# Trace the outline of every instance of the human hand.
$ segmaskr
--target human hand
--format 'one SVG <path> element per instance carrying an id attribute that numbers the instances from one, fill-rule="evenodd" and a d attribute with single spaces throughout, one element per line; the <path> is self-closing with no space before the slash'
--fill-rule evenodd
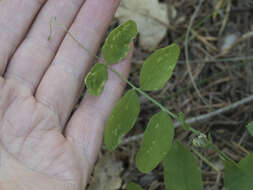
<path id="1" fill-rule="evenodd" d="M 82 50 L 78 44 L 74 41 L 59 27 L 54 27 L 52 39 L 48 41 L 50 19 L 56 16 L 57 22 L 63 24 L 69 28 L 71 33 L 88 49 L 95 54 L 99 47 L 108 26 L 119 4 L 119 0 L 87 0 L 83 5 L 83 0 L 0 0 L 0 7 L 0 107 L 0 190 L 20 189 L 35 190 L 79 190 L 84 188 L 100 147 L 105 123 L 115 103 L 121 95 L 124 85 L 113 73 L 109 73 L 109 79 L 101 96 L 95 97 L 86 94 L 77 110 L 69 117 L 80 95 L 84 78 L 92 64 L 93 56 Z M 130 67 L 131 52 L 127 58 L 114 68 L 127 78 Z"/>

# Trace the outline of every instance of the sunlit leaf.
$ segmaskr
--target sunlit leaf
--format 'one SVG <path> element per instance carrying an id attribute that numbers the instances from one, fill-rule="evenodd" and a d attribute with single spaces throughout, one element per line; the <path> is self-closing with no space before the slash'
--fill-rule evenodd
<path id="1" fill-rule="evenodd" d="M 175 142 L 165 158 L 163 162 L 164 172 L 164 179 L 166 187 L 166 190 L 203 190 L 203 186 L 201 176 L 201 172 L 198 166 L 198 164 L 195 158 L 192 153 L 181 144 L 177 142 Z"/>
<path id="2" fill-rule="evenodd" d="M 252 135 L 250 136 L 253 136 L 253 121 L 251 122 L 247 125 L 248 132 Z"/>
<path id="3" fill-rule="evenodd" d="M 144 135 L 143 139 L 141 143 L 141 146 L 137 154 L 136 161 L 137 167 L 141 172 L 146 173 L 150 171 L 156 167 L 164 158 L 169 150 L 174 136 L 174 129 L 173 124 L 170 118 L 166 112 L 162 111 L 154 115 L 149 122 L 147 127 L 144 133 Z"/>
<path id="4" fill-rule="evenodd" d="M 253 186 L 253 154 L 251 153 L 246 157 L 241 160 L 238 165 L 226 165 L 225 170 L 224 177 L 224 181 L 226 190 L 251 190 Z"/>
<path id="5" fill-rule="evenodd" d="M 130 48 L 130 43 L 136 36 L 138 32 L 137 30 L 137 26 L 135 22 L 131 20 L 129 20 L 123 24 L 113 30 L 108 36 L 102 49 L 103 58 L 105 59 L 106 64 L 114 64 L 118 63 L 121 59 L 126 57 L 128 55 Z"/>
<path id="6" fill-rule="evenodd" d="M 135 123 L 137 118 L 140 111 L 140 107 L 139 98 L 135 91 L 136 90 L 129 90 L 121 100 L 117 103 L 112 112 L 107 123 L 107 124 L 104 136 L 106 147 L 110 150 L 114 150 L 120 143 L 122 137 L 131 130 Z"/>
<path id="7" fill-rule="evenodd" d="M 88 90 L 88 92 L 92 95 L 97 96 L 103 91 L 104 87 L 105 84 L 108 79 L 108 73 L 105 65 L 103 64 L 95 64 L 92 68 L 90 72 L 88 74 L 85 80 L 86 86 Z"/>
<path id="8" fill-rule="evenodd" d="M 147 59 L 143 65 L 141 70 L 140 79 L 140 86 L 142 90 L 148 90 L 146 91 L 156 90 L 160 90 L 170 78 L 176 65 L 178 59 L 180 54 L 180 50 L 178 46 L 175 44 L 173 44 L 165 48 L 160 49 L 156 51 L 149 57 Z"/>
<path id="9" fill-rule="evenodd" d="M 127 187 L 127 190 L 143 190 L 143 189 L 140 185 L 133 183 L 129 183 Z"/>

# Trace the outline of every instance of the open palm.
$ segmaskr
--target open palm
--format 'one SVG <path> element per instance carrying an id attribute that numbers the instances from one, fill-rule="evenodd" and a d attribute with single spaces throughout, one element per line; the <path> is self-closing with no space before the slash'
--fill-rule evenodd
<path id="1" fill-rule="evenodd" d="M 0 0 L 0 7 L 0 139 L 0 190 L 15 189 L 77 190 L 84 188 L 100 147 L 105 123 L 115 102 L 121 95 L 124 85 L 116 76 L 110 73 L 108 82 L 101 96 L 95 97 L 86 94 L 77 110 L 70 117 L 72 110 L 80 96 L 80 91 L 83 85 L 83 79 L 89 70 L 93 59 L 92 55 L 85 52 L 59 27 L 53 27 L 52 39 L 48 42 L 49 24 L 52 17 L 56 17 L 58 23 L 64 24 L 81 43 L 92 52 L 96 53 L 116 9 L 119 4 L 119 0 L 71 0 Z M 130 65 L 129 61 L 130 56 L 114 68 L 127 77 Z"/>

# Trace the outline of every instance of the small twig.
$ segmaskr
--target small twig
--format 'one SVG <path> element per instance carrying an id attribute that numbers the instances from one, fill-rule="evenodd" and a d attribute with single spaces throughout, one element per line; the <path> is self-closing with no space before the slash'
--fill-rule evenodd
<path id="1" fill-rule="evenodd" d="M 246 130 L 240 139 L 238 143 L 238 145 L 241 145 L 243 141 L 244 141 L 248 134 L 248 132 Z"/>
<path id="2" fill-rule="evenodd" d="M 242 144 L 237 143 L 233 141 L 232 140 L 232 144 L 238 148 L 240 150 L 247 155 L 249 154 L 249 151 L 245 148 L 242 146 L 240 145 Z M 246 134 L 248 133 L 243 133 Z"/>
<path id="3" fill-rule="evenodd" d="M 253 8 L 251 7 L 233 7 L 232 9 L 231 7 L 231 12 L 235 12 L 246 13 L 247 14 L 249 12 L 253 12 Z"/>
<path id="4" fill-rule="evenodd" d="M 193 78 L 191 67 L 189 63 L 189 54 L 188 45 L 189 37 L 191 30 L 192 27 L 194 23 L 194 21 L 200 9 L 202 4 L 205 1 L 203 0 L 199 0 L 199 2 L 190 20 L 189 26 L 188 26 L 185 38 L 185 44 L 184 42 L 185 50 L 185 54 L 186 64 L 189 76 L 195 90 L 202 101 L 207 105 L 208 105 L 208 104 L 202 96 L 194 80 L 194 76 Z"/>
<path id="5" fill-rule="evenodd" d="M 230 105 L 223 108 L 217 110 L 213 112 L 188 119 L 185 122 L 189 124 L 193 124 L 195 123 L 204 121 L 209 119 L 215 116 L 222 114 L 238 107 L 244 104 L 246 104 L 252 101 L 253 101 L 253 95 L 250 96 L 245 98 Z M 123 140 L 121 144 L 123 145 L 132 142 L 140 140 L 143 136 L 144 135 L 142 132 L 142 134 L 130 137 Z M 174 125 L 175 128 L 177 128 L 181 126 L 181 124 L 180 122 L 176 122 Z"/>
<path id="6" fill-rule="evenodd" d="M 204 63 L 219 62 L 236 62 L 240 61 L 253 60 L 253 56 L 249 56 L 243 57 L 244 56 L 240 57 L 231 57 L 220 59 L 211 59 L 205 60 L 203 59 L 189 60 L 189 63 L 197 63 L 201 62 Z M 180 64 L 185 64 L 186 62 L 182 60 L 177 62 Z"/>
<path id="7" fill-rule="evenodd" d="M 221 178 L 221 172 L 219 172 L 216 179 L 215 186 L 216 188 L 214 189 L 220 189 L 218 188 Z"/>
<path id="8" fill-rule="evenodd" d="M 219 36 L 221 36 L 227 24 L 229 17 L 232 5 L 231 7 L 231 0 L 228 0 L 226 1 L 227 5 L 226 4 L 227 8 L 226 6 L 225 16 L 222 22 L 222 25 L 219 32 Z"/>

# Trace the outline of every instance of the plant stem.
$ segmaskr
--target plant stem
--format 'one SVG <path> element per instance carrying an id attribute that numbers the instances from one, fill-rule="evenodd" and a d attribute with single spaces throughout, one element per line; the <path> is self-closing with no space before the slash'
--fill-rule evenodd
<path id="1" fill-rule="evenodd" d="M 138 88 L 129 81 L 122 75 L 118 72 L 112 67 L 109 65 L 107 65 L 107 68 L 113 72 L 125 82 L 131 87 L 138 92 L 144 96 L 153 103 L 161 109 L 161 110 L 166 112 L 175 119 L 177 119 L 177 116 L 173 113 L 171 112 L 161 104 L 146 93 L 139 88 Z"/>
<path id="2" fill-rule="evenodd" d="M 203 134 L 201 132 L 191 127 L 190 126 L 189 130 L 196 135 L 198 135 Z"/>
<path id="3" fill-rule="evenodd" d="M 165 107 L 153 98 L 139 88 L 138 88 L 133 84 L 129 81 L 122 75 L 111 66 L 110 65 L 106 64 L 107 68 L 117 75 L 117 76 L 125 82 L 132 88 L 152 102 L 154 104 L 157 106 L 163 111 L 167 112 L 170 116 L 179 121 L 180 121 L 177 115 L 171 112 Z M 50 33 L 48 37 L 48 40 L 50 40 L 52 36 L 53 25 L 54 21 L 56 25 L 62 27 L 67 34 L 85 51 L 89 54 L 98 59 L 98 60 L 102 60 L 102 62 L 103 62 L 102 58 L 101 58 L 92 52 L 81 43 L 80 42 L 78 39 L 76 39 L 72 33 L 68 31 L 68 29 L 62 24 L 56 23 L 56 19 L 57 18 L 53 17 L 50 22 Z M 226 154 L 221 151 L 212 143 L 211 142 L 211 147 L 218 152 L 220 156 L 233 163 L 233 164 L 237 164 L 234 161 L 229 158 Z M 211 163 L 202 155 L 196 151 L 194 151 L 200 158 L 217 171 L 217 168 L 213 167 Z M 201 132 L 191 127 L 188 129 L 196 135 L 200 135 L 202 133 Z"/>
<path id="4" fill-rule="evenodd" d="M 193 147 L 191 148 L 194 153 L 202 160 L 209 166 L 218 172 L 220 172 L 220 169 L 218 168 L 213 164 L 204 156 L 200 153 L 194 148 Z"/>
<path id="5" fill-rule="evenodd" d="M 223 152 L 214 144 L 212 143 L 210 143 L 210 148 L 211 148 L 216 151 L 219 155 L 221 157 L 225 160 L 229 161 L 230 162 L 234 165 L 236 166 L 237 164 Z"/>
<path id="6" fill-rule="evenodd" d="M 131 87 L 138 92 L 144 96 L 153 103 L 157 106 L 163 111 L 167 112 L 169 115 L 175 119 L 177 119 L 177 116 L 173 113 L 171 112 L 161 104 L 146 93 L 139 88 L 138 88 L 129 81 L 122 75 L 118 72 L 112 67 L 108 64 L 106 64 L 107 68 L 113 72 L 120 78 L 125 82 Z M 96 55 L 88 50 L 84 45 L 79 42 L 79 40 L 77 40 L 71 32 L 69 32 L 65 26 L 66 25 L 55 23 L 58 26 L 62 27 L 67 34 L 77 43 L 80 47 L 91 55 L 98 59 L 102 59 Z M 55 22 L 55 19 L 52 19 L 50 25 L 50 34 L 48 38 L 49 40 L 51 39 L 52 31 L 52 22 Z"/>

